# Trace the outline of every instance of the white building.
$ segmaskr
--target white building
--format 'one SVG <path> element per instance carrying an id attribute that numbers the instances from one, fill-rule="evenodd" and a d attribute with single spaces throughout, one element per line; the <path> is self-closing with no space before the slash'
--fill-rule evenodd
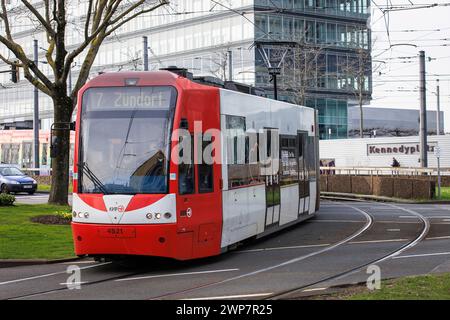
<path id="1" fill-rule="evenodd" d="M 371 0 L 230 0 L 214 2 L 210 0 L 171 0 L 170 5 L 142 15 L 126 24 L 103 42 L 92 68 L 92 77 L 101 72 L 125 70 L 143 70 L 143 36 L 148 36 L 150 70 L 156 70 L 162 67 L 175 66 L 186 68 L 195 75 L 212 75 L 223 79 L 228 76 L 228 51 L 232 52 L 232 80 L 265 89 L 270 98 L 273 86 L 260 53 L 256 48 L 257 44 L 268 42 L 304 41 L 312 45 L 319 45 L 325 49 L 318 59 L 316 79 L 311 79 L 312 86 L 306 104 L 319 110 L 319 128 L 322 138 L 347 138 L 347 99 L 354 97 L 355 79 L 339 70 L 338 66 L 357 60 L 357 53 L 362 49 L 371 51 L 371 34 L 367 23 L 370 19 Z M 21 74 L 19 84 L 11 83 L 10 73 L 0 73 L 0 128 L 31 128 L 33 109 L 33 89 Z M 33 57 L 33 40 L 39 40 L 39 63 L 45 74 L 51 74 L 45 55 L 48 44 L 44 34 L 31 19 L 20 0 L 8 0 L 7 5 L 10 21 L 14 21 L 11 31 L 16 42 L 23 46 L 26 53 Z M 87 10 L 88 1 L 66 0 L 68 14 L 70 18 L 67 36 L 68 50 L 71 50 L 84 40 L 84 14 Z M 52 122 L 52 101 L 40 92 L 39 101 L 41 129 L 48 130 Z M 76 80 L 83 58 L 81 54 L 73 64 L 72 77 Z M 40 0 L 30 0 L 37 10 L 44 10 L 44 2 Z M 366 83 L 367 97 L 371 92 L 371 74 L 367 74 Z M 279 91 L 279 100 L 288 100 L 290 93 Z M 0 52 L 3 56 L 11 57 L 5 46 L 0 45 Z M 8 70 L 9 66 L 0 61 L 0 70 Z M 4 26 L 0 23 L 0 34 L 4 35 Z M 282 84 L 284 79 L 280 76 L 278 84 Z M 329 128 L 332 133 L 327 135 Z"/>
<path id="2" fill-rule="evenodd" d="M 319 144 L 320 148 L 320 159 L 328 161 L 333 160 L 336 167 L 389 167 L 392 163 L 394 156 L 399 162 L 402 167 L 420 167 L 420 159 L 419 136 L 411 136 L 407 137 L 393 137 L 371 138 L 357 139 L 335 140 L 321 140 Z M 428 136 L 428 167 L 436 167 L 437 163 L 435 153 L 436 147 L 439 146 L 440 150 L 441 167 L 450 167 L 450 135 L 442 135 L 438 136 Z"/>

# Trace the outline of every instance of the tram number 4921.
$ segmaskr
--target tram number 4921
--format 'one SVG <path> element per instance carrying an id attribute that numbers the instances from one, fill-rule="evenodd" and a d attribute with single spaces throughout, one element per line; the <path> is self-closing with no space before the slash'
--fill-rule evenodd
<path id="1" fill-rule="evenodd" d="M 126 238 L 132 238 L 136 237 L 136 229 L 133 227 L 102 227 L 104 228 L 99 228 L 98 232 L 101 237 Z"/>

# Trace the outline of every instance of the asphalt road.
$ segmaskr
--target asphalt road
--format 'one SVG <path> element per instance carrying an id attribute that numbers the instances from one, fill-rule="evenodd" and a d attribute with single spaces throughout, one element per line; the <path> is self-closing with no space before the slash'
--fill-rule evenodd
<path id="1" fill-rule="evenodd" d="M 32 195 L 30 195 L 23 193 L 18 193 L 20 194 L 15 194 L 16 200 L 17 203 L 30 204 L 43 204 L 48 202 L 49 194 L 47 193 L 36 193 Z M 71 204 L 72 198 L 71 194 L 70 196 L 69 194 L 69 204 Z"/>
<path id="2" fill-rule="evenodd" d="M 320 211 L 315 218 L 261 240 L 254 241 L 236 250 L 217 257 L 185 262 L 150 258 L 119 264 L 109 262 L 99 263 L 87 259 L 76 262 L 0 269 L 0 299 L 220 299 L 247 299 L 288 298 L 325 292 L 331 286 L 367 281 L 367 266 L 374 264 L 379 265 L 382 278 L 450 271 L 450 205 L 398 205 L 362 202 L 323 202 Z M 80 289 L 68 290 L 67 285 L 68 279 L 67 268 L 72 265 L 76 265 L 81 268 Z"/>

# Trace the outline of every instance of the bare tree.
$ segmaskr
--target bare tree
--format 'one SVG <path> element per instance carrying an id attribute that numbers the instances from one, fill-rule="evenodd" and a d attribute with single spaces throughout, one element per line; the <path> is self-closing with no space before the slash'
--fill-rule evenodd
<path id="1" fill-rule="evenodd" d="M 351 56 L 346 60 L 345 64 L 339 65 L 338 67 L 341 73 L 345 75 L 347 79 L 350 79 L 345 88 L 349 92 L 353 94 L 357 99 L 360 110 L 360 123 L 359 134 L 362 139 L 364 136 L 364 125 L 363 106 L 368 97 L 368 91 L 367 83 L 369 76 L 372 71 L 371 58 L 371 54 L 369 50 L 362 48 L 357 48 L 355 56 Z"/>
<path id="2" fill-rule="evenodd" d="M 324 47 L 316 45 L 309 44 L 302 42 L 298 42 L 289 48 L 282 65 L 282 78 L 280 82 L 280 89 L 292 94 L 293 102 L 300 105 L 305 105 L 307 95 L 309 90 L 314 89 L 321 86 L 321 82 L 325 76 L 325 61 L 320 59 L 324 56 Z"/>
<path id="3" fill-rule="evenodd" d="M 82 18 L 76 25 L 82 28 L 82 41 L 74 46 L 68 45 L 66 37 L 73 29 L 73 17 L 69 16 L 68 11 L 69 6 L 68 0 L 42 0 L 42 6 L 27 0 L 1 0 L 0 18 L 3 25 L 0 31 L 0 41 L 8 50 L 8 55 L 0 55 L 0 59 L 10 65 L 22 68 L 26 79 L 41 91 L 51 97 L 54 107 L 54 121 L 58 123 L 66 123 L 70 122 L 79 89 L 83 86 L 86 81 L 97 54 L 104 40 L 127 23 L 143 14 L 150 12 L 169 3 L 169 0 L 139 0 L 135 1 L 113 0 L 88 0 L 86 7 L 81 6 L 85 12 L 77 12 Z M 47 41 L 46 60 L 51 69 L 51 74 L 47 74 L 30 59 L 25 51 L 25 43 L 18 43 L 15 39 L 12 24 L 18 14 L 26 15 L 35 27 L 35 33 L 44 33 Z M 52 186 L 48 203 L 67 204 L 68 198 L 69 168 L 69 151 L 70 145 L 69 132 L 65 130 L 55 131 L 60 151 L 52 163 Z M 70 70 L 75 58 L 82 58 L 78 78 L 71 92 L 67 91 L 67 83 Z M 75 2 L 70 5 L 77 6 Z"/>
<path id="4" fill-rule="evenodd" d="M 225 48 L 221 50 L 213 53 L 213 58 L 211 58 L 211 62 L 212 66 L 211 65 L 210 71 L 214 76 L 224 81 L 230 80 L 228 78 L 228 66 L 229 68 L 228 61 L 229 59 L 228 54 L 229 48 Z"/>

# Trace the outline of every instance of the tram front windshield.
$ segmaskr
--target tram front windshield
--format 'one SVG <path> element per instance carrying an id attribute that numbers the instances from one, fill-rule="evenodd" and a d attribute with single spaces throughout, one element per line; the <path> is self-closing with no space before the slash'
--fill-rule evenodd
<path id="1" fill-rule="evenodd" d="M 79 193 L 130 194 L 145 194 L 168 193 L 168 161 L 171 126 L 176 100 L 176 90 L 170 86 L 142 87 L 131 86 L 129 87 L 111 87 L 91 88 L 85 91 L 82 100 L 80 143 L 80 151 L 78 164 L 79 180 Z"/>

